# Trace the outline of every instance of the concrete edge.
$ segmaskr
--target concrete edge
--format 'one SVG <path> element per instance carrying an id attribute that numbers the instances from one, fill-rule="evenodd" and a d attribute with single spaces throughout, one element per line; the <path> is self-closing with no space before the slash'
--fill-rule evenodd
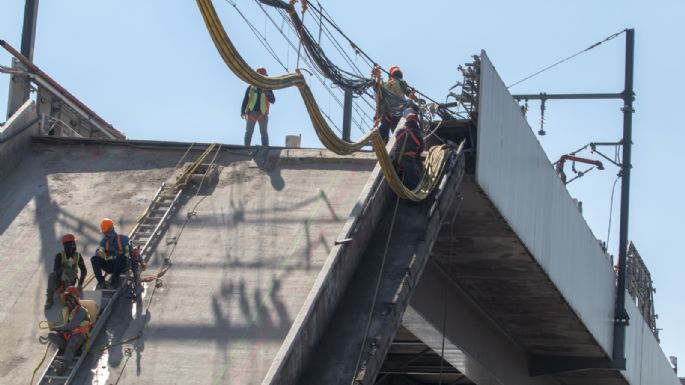
<path id="1" fill-rule="evenodd" d="M 4 178 L 11 173 L 14 168 L 20 163 L 26 153 L 31 141 L 31 135 L 35 129 L 39 119 L 37 113 L 35 102 L 28 100 L 3 124 L 0 134 L 0 179 Z"/>
<path id="2" fill-rule="evenodd" d="M 361 193 L 357 204 L 342 229 L 334 247 L 331 251 L 314 283 L 306 300 L 292 325 L 261 385 L 287 385 L 296 384 L 305 364 L 329 321 L 355 269 L 362 254 L 360 251 L 366 248 L 391 193 L 389 187 L 383 183 L 383 175 L 379 165 L 376 165 L 367 183 Z"/>

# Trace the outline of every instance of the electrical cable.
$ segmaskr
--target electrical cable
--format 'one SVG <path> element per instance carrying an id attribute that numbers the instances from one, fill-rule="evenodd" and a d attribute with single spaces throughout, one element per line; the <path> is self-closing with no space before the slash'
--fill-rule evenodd
<path id="1" fill-rule="evenodd" d="M 609 247 L 610 233 L 611 229 L 612 221 L 613 206 L 615 189 L 617 182 L 621 177 L 620 173 L 615 179 L 613 183 L 610 201 L 610 207 L 608 225 L 607 235 L 606 242 L 607 248 Z"/>
<path id="2" fill-rule="evenodd" d="M 569 56 L 534 73 L 507 86 L 508 89 L 519 84 L 542 73 L 563 63 L 576 57 L 581 54 L 591 50 L 595 48 L 603 43 L 613 39 L 618 36 L 627 31 L 627 28 L 611 35 L 604 39 L 591 45 L 588 47 Z"/>

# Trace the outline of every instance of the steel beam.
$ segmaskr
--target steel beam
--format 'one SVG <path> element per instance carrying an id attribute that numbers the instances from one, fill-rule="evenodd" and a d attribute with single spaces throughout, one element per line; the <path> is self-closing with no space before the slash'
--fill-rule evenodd
<path id="1" fill-rule="evenodd" d="M 633 97 L 634 45 L 634 29 L 627 29 L 626 35 L 625 80 L 623 116 L 623 151 L 621 197 L 620 219 L 617 284 L 617 294 L 616 298 L 614 336 L 612 356 L 614 361 L 622 364 L 621 368 L 625 368 L 626 363 L 625 354 L 625 346 L 626 328 L 629 318 L 625 308 L 626 272 L 628 237 L 629 207 L 631 163 L 632 131 Z"/>
<path id="2" fill-rule="evenodd" d="M 342 139 L 346 141 L 350 141 L 351 133 L 352 104 L 353 95 L 351 90 L 347 89 L 346 88 L 344 96 L 343 121 L 343 126 Z"/>
<path id="3" fill-rule="evenodd" d="M 29 61 L 33 62 L 33 56 L 39 0 L 26 0 L 25 4 L 21 46 L 21 54 L 25 56 Z M 26 76 L 12 74 L 9 89 L 7 112 L 7 118 L 13 115 L 23 104 L 30 96 L 30 79 Z M 16 70 L 24 70 L 19 61 L 13 59 L 12 64 L 12 68 Z"/>
<path id="4" fill-rule="evenodd" d="M 589 93 L 567 94 L 547 94 L 543 92 L 538 94 L 530 94 L 512 95 L 514 99 L 519 100 L 564 100 L 587 99 L 623 99 L 624 97 L 623 93 Z"/>

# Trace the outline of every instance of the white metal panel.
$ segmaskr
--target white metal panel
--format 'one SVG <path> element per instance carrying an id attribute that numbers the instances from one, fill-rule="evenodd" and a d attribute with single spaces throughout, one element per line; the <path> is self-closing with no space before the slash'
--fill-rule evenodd
<path id="1" fill-rule="evenodd" d="M 677 376 L 648 326 L 645 322 L 641 314 L 633 302 L 631 297 L 626 291 L 626 309 L 630 318 L 630 322 L 627 328 L 626 335 L 626 347 L 625 351 L 627 361 L 626 370 L 621 372 L 631 385 L 681 385 L 680 381 Z"/>
<path id="2" fill-rule="evenodd" d="M 522 242 L 545 271 L 574 311 L 607 354 L 611 355 L 613 335 L 614 285 L 613 268 L 578 210 L 567 190 L 554 171 L 548 158 L 517 105 L 486 55 L 482 51 L 478 127 L 476 180 Z"/>

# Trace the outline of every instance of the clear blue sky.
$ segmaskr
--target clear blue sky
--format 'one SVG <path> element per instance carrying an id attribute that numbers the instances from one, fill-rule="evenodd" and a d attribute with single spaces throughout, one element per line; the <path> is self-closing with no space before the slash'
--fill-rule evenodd
<path id="1" fill-rule="evenodd" d="M 498 1 L 484 2 L 440 1 L 340 1 L 320 0 L 343 30 L 366 52 L 385 67 L 399 63 L 410 83 L 437 100 L 444 100 L 448 87 L 461 79 L 456 67 L 484 48 L 508 85 L 623 28 L 636 28 L 634 143 L 630 235 L 649 268 L 656 288 L 655 301 L 664 353 L 685 359 L 685 332 L 680 328 L 685 315 L 682 299 L 682 277 L 685 266 L 680 249 L 681 223 L 685 213 L 682 202 L 683 185 L 676 168 L 685 138 L 677 113 L 682 110 L 682 93 L 685 83 L 681 70 L 684 62 L 682 18 L 685 13 L 685 2 L 680 0 L 628 1 Z M 225 67 L 208 35 L 194 1 L 84 1 L 44 1 L 40 3 L 35 60 L 41 68 L 131 138 L 233 143 L 242 143 L 244 122 L 238 116 L 245 85 Z M 546 136 L 539 138 L 552 160 L 591 141 L 615 141 L 621 139 L 620 101 L 548 101 L 546 116 Z M 621 92 L 623 88 L 624 35 L 511 89 L 515 93 Z M 617 170 L 611 166 L 604 171 L 595 171 L 568 186 L 573 196 L 583 201 L 585 218 L 597 237 L 606 240 L 611 189 Z M 277 91 L 277 103 L 272 107 L 270 131 L 272 144 L 282 145 L 286 134 L 302 134 L 304 146 L 320 147 L 296 90 Z M 231 5 L 223 0 L 214 1 L 229 34 L 248 62 L 267 67 L 272 75 L 285 72 L 261 45 Z M 289 70 L 295 66 L 296 55 L 252 0 L 237 0 L 238 7 L 266 38 Z M 4 0 L 0 17 L 0 36 L 19 49 L 24 0 Z M 317 79 L 309 78 L 323 110 L 339 123 L 341 110 Z M 8 77 L 0 74 L 0 111 L 4 117 Z M 614 214 L 611 235 L 611 253 L 617 254 L 618 216 Z M 529 120 L 535 132 L 538 128 L 539 104 L 531 102 Z M 324 48 L 343 65 L 342 60 L 324 36 Z M 318 35 L 318 27 L 309 13 L 305 22 Z M 363 71 L 369 72 L 362 59 L 351 56 Z M 9 65 L 10 58 L 0 51 L 0 64 Z M 613 211 L 618 214 L 618 186 Z M 279 24 L 281 15 L 270 12 Z M 353 127 L 353 136 L 361 131 Z"/>

